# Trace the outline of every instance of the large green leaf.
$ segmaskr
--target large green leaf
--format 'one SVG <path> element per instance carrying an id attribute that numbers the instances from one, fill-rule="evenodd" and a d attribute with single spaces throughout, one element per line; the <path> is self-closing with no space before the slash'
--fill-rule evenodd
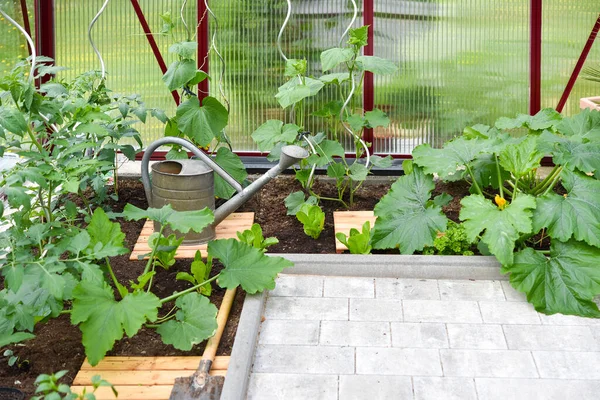
<path id="1" fill-rule="evenodd" d="M 218 258 L 225 267 L 221 272 L 218 282 L 220 286 L 231 289 L 239 285 L 247 292 L 251 294 L 275 287 L 275 279 L 278 273 L 285 268 L 293 266 L 293 263 L 283 258 L 279 257 L 266 256 L 260 250 L 234 239 L 223 239 L 209 242 L 208 247 L 208 253 L 214 258 Z"/>
<path id="2" fill-rule="evenodd" d="M 160 325 L 157 329 L 164 343 L 173 345 L 175 348 L 186 351 L 191 350 L 193 346 L 214 335 L 217 328 L 216 316 L 217 314 L 217 308 L 206 297 L 195 292 L 180 296 L 176 301 L 176 305 L 179 309 L 174 320 L 170 320 Z"/>
<path id="3" fill-rule="evenodd" d="M 26 132 L 28 128 L 27 123 L 24 118 L 22 114 L 18 110 L 4 106 L 0 106 L 0 127 L 16 135 L 21 136 Z M 2 133 L 1 137 L 4 137 L 4 133 L 0 131 Z"/>
<path id="4" fill-rule="evenodd" d="M 270 151 L 277 142 L 293 143 L 297 137 L 300 127 L 294 124 L 285 124 L 281 121 L 277 120 L 268 120 L 253 132 L 251 136 L 258 145 L 260 151 Z"/>
<path id="5" fill-rule="evenodd" d="M 434 149 L 428 144 L 421 145 L 415 148 L 412 155 L 415 163 L 423 168 L 426 173 L 431 174 L 437 173 L 440 178 L 444 179 L 460 173 L 458 170 L 472 161 L 481 153 L 485 150 L 489 149 L 490 145 L 489 141 L 481 139 L 474 139 L 468 140 L 462 137 L 458 138 L 446 143 L 442 149 Z"/>
<path id="6" fill-rule="evenodd" d="M 563 170 L 562 175 L 562 183 L 568 194 L 560 195 L 551 192 L 537 200 L 537 207 L 533 215 L 533 227 L 535 232 L 543 228 L 547 228 L 548 234 L 552 237 L 562 241 L 566 241 L 573 237 L 578 240 L 587 242 L 588 244 L 600 247 L 600 181 L 580 173 Z"/>
<path id="7" fill-rule="evenodd" d="M 514 264 L 503 266 L 503 272 L 510 273 L 510 283 L 518 290 L 527 294 L 528 301 L 534 305 L 537 311 L 549 314 L 560 313 L 600 318 L 600 312 L 593 300 L 600 292 L 600 270 L 597 263 L 600 258 L 600 249 L 572 240 L 565 243 L 553 239 L 549 258 L 529 247 L 515 254 Z"/>
<path id="8" fill-rule="evenodd" d="M 600 141 L 600 111 L 587 109 L 585 109 L 573 116 L 565 117 L 556 127 L 557 131 L 566 136 L 578 136 L 591 141 Z"/>
<path id="9" fill-rule="evenodd" d="M 92 216 L 90 223 L 86 228 L 89 237 L 89 241 L 86 252 L 87 254 L 95 259 L 102 259 L 105 257 L 109 257 L 127 253 L 128 249 L 123 246 L 125 235 L 121 230 L 120 224 L 112 222 L 101 208 L 97 208 Z M 78 241 L 73 244 L 76 245 L 81 242 Z M 84 240 L 86 238 L 82 237 L 78 239 Z"/>
<path id="10" fill-rule="evenodd" d="M 489 247 L 490 252 L 495 255 L 502 265 L 512 265 L 515 243 L 521 233 L 532 233 L 532 212 L 536 205 L 535 198 L 529 195 L 521 194 L 502 210 L 489 200 L 480 195 L 472 195 L 461 199 L 460 219 L 464 221 L 463 224 L 469 240 L 473 242 L 481 232 L 484 232 L 480 240 Z"/>
<path id="11" fill-rule="evenodd" d="M 562 117 L 555 109 L 547 108 L 539 111 L 536 115 L 532 116 L 525 114 L 520 114 L 514 119 L 502 117 L 497 120 L 495 124 L 496 128 L 501 129 L 515 129 L 525 127 L 535 131 L 542 131 L 545 129 L 549 129 L 553 128 L 561 122 Z"/>
<path id="12" fill-rule="evenodd" d="M 182 87 L 196 76 L 196 64 L 194 60 L 190 59 L 174 61 L 168 68 L 162 79 L 165 83 L 170 91 L 178 89 Z"/>
<path id="13" fill-rule="evenodd" d="M 247 177 L 247 172 L 242 161 L 237 154 L 233 153 L 227 147 L 220 147 L 217 152 L 214 161 L 233 177 L 237 182 L 242 183 Z M 219 175 L 215 173 L 215 178 L 214 182 L 215 188 L 215 196 L 224 199 L 228 199 L 237 191 L 227 183 Z"/>
<path id="14" fill-rule="evenodd" d="M 120 301 L 115 300 L 112 289 L 105 283 L 100 285 L 82 280 L 73 292 L 74 299 L 71 317 L 71 323 L 79 325 L 82 335 L 82 342 L 85 348 L 88 359 L 91 365 L 96 365 L 113 346 L 116 341 L 121 339 L 124 333 L 130 337 L 136 334 L 145 322 L 156 320 L 160 301 L 154 294 L 145 292 L 136 292 L 128 294 Z"/>
<path id="15" fill-rule="evenodd" d="M 390 120 L 388 116 L 382 110 L 378 109 L 372 109 L 374 110 L 365 112 L 365 117 L 367 124 L 369 128 L 386 127 L 390 125 Z"/>
<path id="16" fill-rule="evenodd" d="M 194 41 L 182 41 L 184 42 L 179 42 L 172 44 L 169 48 L 169 53 L 173 53 L 178 55 L 184 59 L 193 59 L 196 55 L 198 44 Z"/>
<path id="17" fill-rule="evenodd" d="M 187 136 L 200 146 L 204 147 L 210 144 L 214 137 L 218 135 L 227 125 L 228 121 L 228 114 L 227 110 L 216 98 L 208 96 L 203 99 L 201 107 L 197 97 L 191 98 L 178 106 L 176 114 L 179 129 Z"/>
<path id="18" fill-rule="evenodd" d="M 540 166 L 540 162 L 544 155 L 543 153 L 536 150 L 537 144 L 537 138 L 534 136 L 528 136 L 526 139 L 517 144 L 512 144 L 507 146 L 500 152 L 499 159 L 500 164 L 505 170 L 510 172 L 518 179 L 519 179 L 527 174 L 532 170 Z"/>
<path id="19" fill-rule="evenodd" d="M 324 85 L 324 83 L 318 80 L 306 77 L 295 77 L 290 80 L 278 88 L 278 92 L 275 96 L 282 108 L 286 108 L 308 97 L 314 96 L 321 90 Z"/>
<path id="20" fill-rule="evenodd" d="M 308 199 L 305 199 L 305 195 L 303 191 L 298 191 L 292 193 L 285 198 L 284 203 L 287 209 L 287 215 L 296 215 L 300 210 L 302 206 L 306 203 L 312 205 L 317 204 L 317 198 L 313 196 L 309 196 Z"/>
<path id="21" fill-rule="evenodd" d="M 320 56 L 322 67 L 322 71 L 325 72 L 334 68 L 340 64 L 346 62 L 350 61 L 354 55 L 354 51 L 349 48 L 332 48 L 322 52 Z"/>
<path id="22" fill-rule="evenodd" d="M 170 225 L 171 228 L 185 234 L 191 230 L 195 232 L 200 232 L 214 220 L 214 216 L 211 210 L 205 207 L 204 209 L 192 211 L 176 211 L 172 209 L 171 205 L 166 205 L 159 209 L 153 208 L 149 208 L 146 210 L 141 209 L 130 204 L 126 204 L 122 214 L 126 219 L 131 220 L 150 219 L 158 222 L 162 225 Z"/>
<path id="23" fill-rule="evenodd" d="M 377 218 L 373 231 L 373 248 L 382 249 L 399 247 L 401 254 L 411 254 L 417 250 L 421 250 L 426 246 L 431 246 L 438 232 L 445 231 L 447 224 L 447 219 L 442 212 L 442 208 L 428 201 L 435 186 L 432 176 L 424 174 L 421 168 L 415 166 L 412 173 L 400 177 L 392 186 L 390 190 L 375 207 L 374 212 Z"/>
<path id="24" fill-rule="evenodd" d="M 596 141 L 592 142 L 579 135 L 569 136 L 556 135 L 546 131 L 540 137 L 539 150 L 545 153 L 550 153 L 553 157 L 553 163 L 562 165 L 566 168 L 572 170 L 576 169 L 586 173 L 591 173 L 600 170 L 600 142 Z"/>
<path id="25" fill-rule="evenodd" d="M 368 71 L 380 75 L 389 75 L 394 73 L 399 69 L 392 61 L 378 57 L 374 56 L 358 56 L 356 59 L 357 64 L 365 71 Z"/>

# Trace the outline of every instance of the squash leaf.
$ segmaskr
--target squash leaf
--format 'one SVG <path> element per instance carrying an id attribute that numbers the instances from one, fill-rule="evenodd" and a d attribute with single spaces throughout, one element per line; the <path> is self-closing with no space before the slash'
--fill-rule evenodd
<path id="1" fill-rule="evenodd" d="M 218 281 L 219 286 L 230 289 L 240 286 L 247 292 L 251 294 L 275 287 L 275 279 L 278 273 L 285 268 L 293 266 L 293 263 L 281 257 L 273 257 L 264 255 L 262 251 L 246 244 L 233 239 L 223 239 L 219 240 L 214 240 L 208 243 L 208 252 L 213 258 L 218 258 L 225 267 L 221 272 Z"/>
<path id="2" fill-rule="evenodd" d="M 240 184 L 247 178 L 247 172 L 242 161 L 237 154 L 234 153 L 226 147 L 220 147 L 217 151 L 214 161 L 220 166 Z M 215 174 L 214 181 L 215 188 L 214 189 L 216 198 L 228 199 L 236 192 L 234 188 L 227 183 L 224 179 L 217 174 Z"/>
<path id="3" fill-rule="evenodd" d="M 174 320 L 170 320 L 160 325 L 157 330 L 165 344 L 172 344 L 175 348 L 186 351 L 191 350 L 193 346 L 214 335 L 217 328 L 216 316 L 217 314 L 217 308 L 203 295 L 193 292 L 177 298 L 176 305 L 179 309 Z"/>
<path id="4" fill-rule="evenodd" d="M 228 120 L 228 114 L 227 110 L 216 98 L 208 96 L 202 100 L 202 106 L 200 106 L 199 98 L 195 97 L 187 100 L 178 106 L 176 114 L 179 129 L 188 137 L 192 139 L 196 144 L 202 147 L 209 145 L 214 138 L 227 126 Z"/>
<path id="5" fill-rule="evenodd" d="M 586 242 L 591 245 L 600 247 L 600 181 L 579 173 L 563 170 L 562 175 L 562 183 L 567 192 L 564 196 L 551 192 L 537 200 L 538 205 L 533 215 L 533 227 L 536 232 L 543 228 L 547 228 L 549 236 L 565 242 L 571 238 Z"/>
<path id="6" fill-rule="evenodd" d="M 435 186 L 432 176 L 425 174 L 421 168 L 415 166 L 411 174 L 402 176 L 393 184 L 390 190 L 375 207 L 374 212 L 378 218 L 375 223 L 372 241 L 374 249 L 385 249 L 399 247 L 401 254 L 411 254 L 417 250 L 421 250 L 426 246 L 431 246 L 438 232 L 445 231 L 447 224 L 447 219 L 442 212 L 442 208 L 429 201 L 431 193 Z"/>
<path id="7" fill-rule="evenodd" d="M 505 273 L 510 273 L 510 284 L 518 290 L 527 294 L 528 301 L 533 304 L 536 310 L 548 314 L 560 313 L 600 318 L 600 311 L 592 299 L 600 293 L 600 270 L 597 266 L 600 255 L 600 249 L 593 247 L 581 242 L 571 240 L 567 242 L 553 241 L 551 246 L 549 259 L 540 252 L 527 248 L 515 254 L 515 259 L 513 265 L 505 265 L 502 270 Z"/>
<path id="8" fill-rule="evenodd" d="M 172 229 L 176 230 L 184 234 L 192 230 L 199 233 L 215 219 L 211 210 L 207 208 L 201 210 L 191 211 L 176 211 L 172 209 L 171 205 L 166 205 L 159 209 L 153 208 L 149 208 L 145 211 L 128 203 L 124 208 L 122 215 L 129 220 L 149 219 L 158 222 L 162 225 L 170 225 Z"/>
<path id="9" fill-rule="evenodd" d="M 495 255 L 502 265 L 509 265 L 513 263 L 513 253 L 516 241 L 522 233 L 532 233 L 532 211 L 536 206 L 535 198 L 529 195 L 521 194 L 502 210 L 490 201 L 481 195 L 471 195 L 462 199 L 461 204 L 460 218 L 462 221 L 469 240 L 473 242 L 482 231 L 481 241 L 487 245 L 491 253 Z"/>

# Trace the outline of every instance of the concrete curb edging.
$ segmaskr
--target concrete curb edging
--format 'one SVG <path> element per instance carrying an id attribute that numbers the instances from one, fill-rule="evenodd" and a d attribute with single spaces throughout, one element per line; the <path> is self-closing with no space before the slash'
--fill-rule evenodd
<path id="1" fill-rule="evenodd" d="M 232 351 L 225 381 L 220 399 L 223 400 L 238 400 L 246 398 L 250 373 L 253 362 L 255 350 L 257 343 L 259 329 L 267 297 L 267 291 L 252 295 L 247 295 L 244 302 Z"/>
<path id="2" fill-rule="evenodd" d="M 357 276 L 381 278 L 444 279 L 507 280 L 507 276 L 500 274 L 500 265 L 494 257 L 478 256 L 432 256 L 410 255 L 361 255 L 339 254 L 268 254 L 274 256 L 281 256 L 295 263 L 294 267 L 284 270 L 285 274 L 339 276 Z M 246 296 L 241 314 L 222 393 L 221 400 L 238 400 L 246 398 L 251 370 L 258 338 L 259 329 L 267 298 L 267 291 L 259 294 Z"/>

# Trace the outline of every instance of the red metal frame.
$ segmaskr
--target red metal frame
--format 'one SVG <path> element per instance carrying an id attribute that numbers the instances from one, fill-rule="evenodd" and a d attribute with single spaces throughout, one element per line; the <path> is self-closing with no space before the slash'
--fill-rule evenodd
<path id="1" fill-rule="evenodd" d="M 541 108 L 541 65 L 542 43 L 542 4 L 543 0 L 530 0 L 530 86 L 529 113 L 532 115 L 536 114 Z"/>
<path id="2" fill-rule="evenodd" d="M 577 63 L 574 69 L 556 108 L 557 112 L 562 112 L 562 111 L 571 92 L 588 55 L 590 51 L 600 29 L 600 14 L 599 14 L 595 24 L 582 51 Z"/>
<path id="3" fill-rule="evenodd" d="M 35 41 L 38 54 L 55 59 L 55 38 L 54 34 L 55 30 L 54 17 L 54 0 L 35 0 Z M 38 85 L 44 83 L 51 78 L 48 74 L 36 82 Z"/>
<path id="4" fill-rule="evenodd" d="M 28 10 L 26 0 L 20 0 L 21 11 L 23 16 L 23 27 L 29 36 L 31 37 L 31 28 L 28 14 Z M 30 56 L 32 54 L 32 50 L 30 46 L 29 42 L 27 42 L 28 51 Z"/>
<path id="5" fill-rule="evenodd" d="M 363 0 L 363 17 L 364 25 L 368 27 L 368 34 L 367 38 L 368 42 L 364 49 L 364 55 L 369 56 L 374 56 L 374 0 Z M 372 111 L 374 107 L 374 80 L 373 73 L 365 71 L 363 91 L 363 107 L 365 111 Z M 374 149 L 374 137 L 372 128 L 365 128 L 363 134 L 363 139 L 367 142 L 373 144 L 369 148 L 369 153 L 373 155 Z"/>
<path id="6" fill-rule="evenodd" d="M 209 21 L 208 12 L 205 2 L 202 0 L 197 0 L 197 30 L 196 34 L 198 39 L 198 55 L 197 59 L 198 65 L 197 67 L 209 75 L 209 63 L 210 41 Z M 206 79 L 198 84 L 198 97 L 200 101 L 209 95 L 209 80 Z M 202 38 L 205 40 L 200 40 Z"/>
<path id="7" fill-rule="evenodd" d="M 131 3 L 141 25 L 145 35 L 154 54 L 157 62 L 163 74 L 167 72 L 167 67 L 165 63 L 161 53 L 155 41 L 149 25 L 137 0 L 131 0 Z M 180 97 L 178 91 L 172 91 L 171 93 L 174 100 L 176 104 L 180 104 Z"/>

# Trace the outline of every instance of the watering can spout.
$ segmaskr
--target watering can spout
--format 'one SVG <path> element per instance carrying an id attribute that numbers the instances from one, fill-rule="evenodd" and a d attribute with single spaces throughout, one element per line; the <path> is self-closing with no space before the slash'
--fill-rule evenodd
<path id="1" fill-rule="evenodd" d="M 214 213 L 214 219 L 213 226 L 217 225 L 246 202 L 266 184 L 272 179 L 280 174 L 286 169 L 303 159 L 307 158 L 309 154 L 303 147 L 292 145 L 282 147 L 279 163 L 266 172 L 266 173 L 218 208 Z"/>

